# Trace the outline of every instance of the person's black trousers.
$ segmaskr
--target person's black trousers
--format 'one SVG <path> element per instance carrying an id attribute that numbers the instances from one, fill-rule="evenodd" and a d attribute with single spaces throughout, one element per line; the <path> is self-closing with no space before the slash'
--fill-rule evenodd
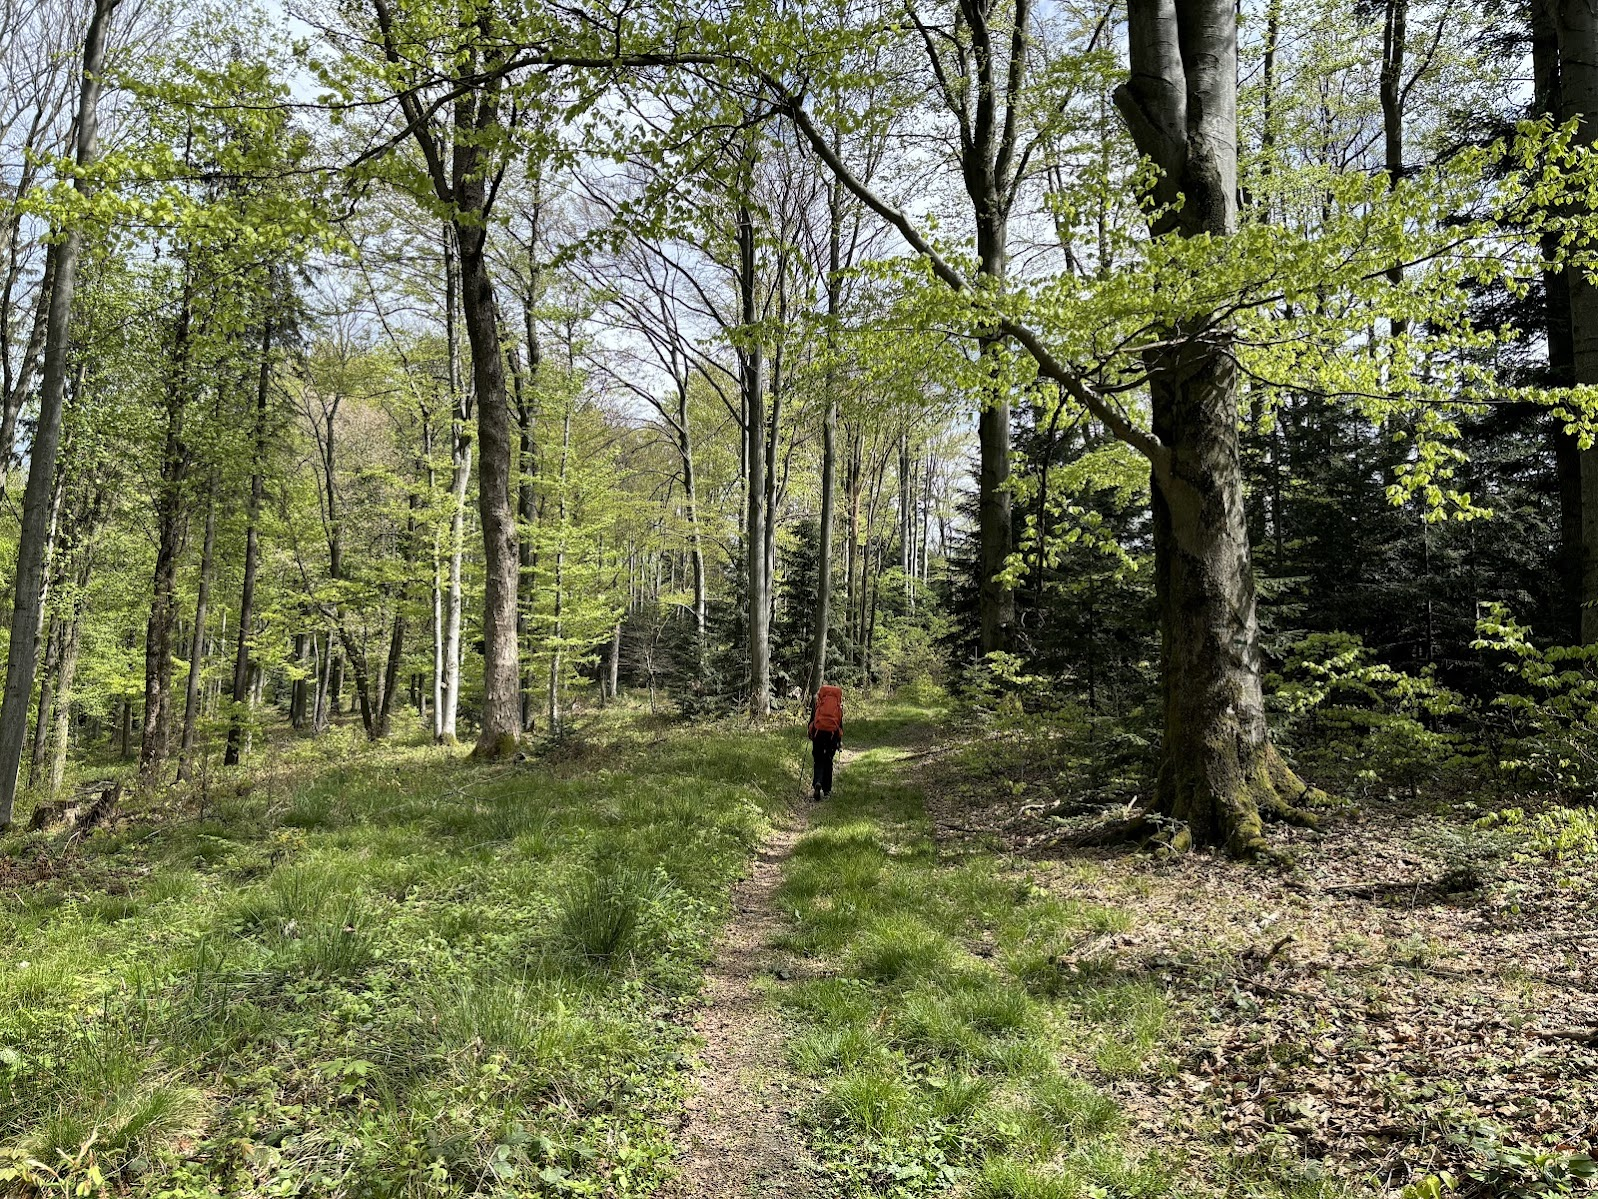
<path id="1" fill-rule="evenodd" d="M 830 793 L 833 785 L 833 769 L 835 756 L 838 751 L 841 740 L 839 733 L 827 731 L 816 731 L 813 740 L 813 787 L 822 794 Z"/>

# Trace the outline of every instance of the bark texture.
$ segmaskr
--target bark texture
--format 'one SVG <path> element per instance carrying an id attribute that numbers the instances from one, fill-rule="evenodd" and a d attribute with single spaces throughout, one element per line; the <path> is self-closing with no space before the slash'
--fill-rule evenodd
<path id="1" fill-rule="evenodd" d="M 746 468 L 745 567 L 748 618 L 749 708 L 752 716 L 763 716 L 770 712 L 770 655 L 767 550 L 767 487 L 766 416 L 763 348 L 757 339 L 739 352 L 743 392 L 744 454 Z M 755 236 L 753 214 L 746 203 L 738 211 L 739 280 L 742 326 L 751 331 L 757 324 Z"/>
<path id="2" fill-rule="evenodd" d="M 517 605 L 520 565 L 513 493 L 517 443 L 513 440 L 507 390 L 491 281 L 486 260 L 486 237 L 478 230 L 457 230 L 461 243 L 463 313 L 471 347 L 478 420 L 479 466 L 479 511 L 485 547 L 484 630 L 484 690 L 482 720 L 475 755 L 495 758 L 515 750 L 521 731 Z"/>
<path id="3" fill-rule="evenodd" d="M 241 761 L 245 738 L 245 711 L 251 679 L 250 643 L 255 617 L 255 595 L 259 563 L 259 523 L 264 494 L 267 447 L 273 322 L 269 314 L 263 322 L 258 373 L 252 449 L 252 467 L 246 515 L 245 557 L 231 694 L 232 710 L 224 758 L 224 765 L 236 765 Z M 299 727 L 303 684 L 295 680 L 291 705 L 291 720 Z M 296 654 L 298 658 L 302 638 L 296 637 Z"/>
<path id="4" fill-rule="evenodd" d="M 30 468 L 23 501 L 4 696 L 0 701 L 0 829 L 10 825 L 34 679 L 50 530 L 50 512 L 59 447 L 69 345 L 69 327 L 82 234 L 73 226 L 54 252 L 54 277 L 48 305 L 39 415 L 30 450 Z M 97 0 L 85 37 L 82 79 L 77 112 L 75 158 L 80 167 L 93 163 L 97 149 L 98 105 L 110 18 L 119 0 Z M 84 194 L 93 185 L 80 171 L 74 185 Z"/>
<path id="5" fill-rule="evenodd" d="M 1598 134 L 1598 7 L 1589 0 L 1541 0 L 1548 5 L 1559 58 L 1553 79 L 1562 120 L 1577 119 L 1579 139 L 1590 144 Z M 1579 450 L 1578 495 L 1565 502 L 1567 510 L 1580 504 L 1580 634 L 1583 644 L 1598 643 L 1598 449 Z M 1581 266 L 1572 263 L 1564 272 L 1568 301 L 1572 382 L 1579 385 L 1598 384 L 1598 289 Z M 1550 343 L 1551 361 L 1557 347 Z"/>
<path id="6" fill-rule="evenodd" d="M 806 693 L 806 701 L 811 704 L 824 682 L 831 622 L 833 538 L 836 492 L 838 389 L 837 368 L 833 365 L 835 324 L 828 322 L 828 342 L 827 398 L 823 421 L 823 438 L 820 507 L 817 550 L 817 597 Z M 836 321 L 841 305 L 841 188 L 834 183 L 830 197 L 827 296 L 827 311 L 830 321 Z"/>
<path id="7" fill-rule="evenodd" d="M 1583 572 L 1581 453 L 1577 439 L 1564 431 L 1562 419 L 1555 417 L 1549 421 L 1549 435 L 1553 446 L 1560 501 L 1560 541 L 1557 567 L 1561 585 L 1561 622 L 1556 636 L 1572 644 L 1581 639 Z M 1533 0 L 1529 7 L 1534 86 L 1532 116 L 1551 116 L 1556 123 L 1565 121 L 1560 78 L 1560 46 L 1550 0 Z M 1544 306 L 1549 384 L 1558 387 L 1570 387 L 1575 383 L 1570 284 L 1566 272 L 1557 268 L 1544 271 Z M 1549 263 L 1559 258 L 1558 238 L 1550 233 L 1542 248 Z"/>
<path id="8" fill-rule="evenodd" d="M 174 641 L 177 618 L 177 570 L 187 533 L 188 500 L 187 483 L 192 457 L 185 430 L 190 384 L 189 346 L 192 318 L 192 282 L 186 268 L 181 302 L 173 334 L 172 365 L 166 400 L 166 426 L 160 476 L 155 489 L 156 552 L 145 644 L 145 716 L 138 768 L 143 785 L 157 783 L 169 757 L 174 707 L 173 685 Z"/>
<path id="9" fill-rule="evenodd" d="M 179 761 L 178 778 L 180 782 L 192 779 L 201 703 L 201 684 L 207 647 L 207 631 L 209 600 L 215 564 L 216 532 L 216 505 L 213 497 L 208 501 L 204 531 L 201 565 L 190 645 Z"/>
<path id="10" fill-rule="evenodd" d="M 1224 846 L 1236 854 L 1263 850 L 1262 816 L 1299 817 L 1307 791 L 1272 746 L 1265 720 L 1255 591 L 1246 522 L 1237 425 L 1238 383 L 1223 324 L 1205 317 L 1169 331 L 1168 347 L 1148 356 L 1154 435 L 1169 452 L 1152 473 L 1157 602 L 1161 624 L 1164 727 L 1155 799 L 1158 812 L 1184 824 L 1178 842 Z M 1236 71 L 1236 8 L 1226 0 L 1132 0 L 1129 9 L 1130 77 L 1115 99 L 1141 152 L 1160 169 L 1151 227 L 1157 236 L 1229 236 L 1237 222 Z"/>

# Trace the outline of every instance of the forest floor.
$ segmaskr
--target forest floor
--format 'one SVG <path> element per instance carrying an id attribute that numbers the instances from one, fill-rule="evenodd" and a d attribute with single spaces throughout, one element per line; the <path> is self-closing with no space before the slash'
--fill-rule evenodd
<path id="1" fill-rule="evenodd" d="M 1223 1193 L 1251 1194 L 1263 1179 L 1304 1194 L 1440 1195 L 1535 1196 L 1582 1193 L 1596 1171 L 1589 1155 L 1598 1143 L 1598 866 L 1581 813 L 1483 828 L 1477 803 L 1386 800 L 1332 817 L 1324 832 L 1278 829 L 1272 834 L 1292 864 L 1283 871 L 1200 853 L 1162 860 L 1146 854 L 1067 847 L 1086 819 L 1049 819 L 1046 801 L 1048 747 L 946 742 L 926 768 L 938 776 L 932 807 L 940 845 L 981 847 L 1048 892 L 1123 912 L 1127 925 L 1061 947 L 1052 962 L 1067 989 L 1114 978 L 1151 988 L 1165 1008 L 1165 1052 L 1142 1070 L 1099 1080 L 1126 1116 L 1134 1141 L 1159 1146 Z"/>
<path id="2" fill-rule="evenodd" d="M 370 747 L 346 728 L 313 743 L 285 737 L 246 773 L 125 805 L 89 835 L 15 833 L 0 842 L 0 1193 L 234 1196 L 596 1195 L 649 1193 L 673 1171 L 698 1046 L 692 1025 L 714 939 L 726 922 L 729 894 L 756 848 L 794 803 L 801 739 L 740 725 L 676 727 L 624 708 L 591 725 L 589 735 L 523 761 L 484 766 L 423 744 Z"/>
<path id="3" fill-rule="evenodd" d="M 1062 825 L 1025 801 L 1048 797 L 1051 748 L 960 723 L 932 698 L 851 708 L 848 757 L 831 802 L 803 802 L 797 726 L 676 725 L 622 708 L 534 760 L 481 767 L 429 746 L 283 741 L 248 774 L 126 806 L 90 836 L 12 834 L 0 848 L 0 1190 L 143 1196 L 658 1195 L 666 1199 L 960 1196 L 964 1199 L 1523 1197 L 1577 1193 L 1581 1150 L 1598 1138 L 1598 1026 L 1591 862 L 1531 860 L 1531 833 L 1476 829 L 1471 810 L 1392 804 L 1335 819 L 1323 835 L 1281 834 L 1298 863 L 1290 872 L 1197 854 L 1164 862 L 1139 853 L 1065 849 Z"/>

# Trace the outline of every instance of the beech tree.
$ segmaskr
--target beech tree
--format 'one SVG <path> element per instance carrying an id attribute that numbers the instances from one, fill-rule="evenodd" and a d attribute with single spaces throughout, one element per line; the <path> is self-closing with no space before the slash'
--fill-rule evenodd
<path id="1" fill-rule="evenodd" d="M 36 641 L 39 629 L 50 528 L 50 512 L 65 395 L 71 314 L 83 237 L 80 214 L 68 214 L 62 239 L 54 248 L 44 340 L 39 417 L 29 455 L 29 476 L 24 495 L 5 689 L 0 705 L 0 828 L 10 825 L 36 664 Z M 97 156 L 98 107 L 111 18 L 118 0 L 97 0 L 83 43 L 81 80 L 75 120 L 77 134 L 73 160 L 79 171 L 74 183 L 79 196 L 87 199 L 93 187 L 87 172 Z"/>
<path id="2" fill-rule="evenodd" d="M 815 57 L 768 54 L 754 68 L 763 87 L 839 180 L 904 238 L 935 282 L 925 320 L 960 320 L 973 338 L 1002 333 L 1044 379 L 1149 463 L 1154 498 L 1156 586 L 1162 617 L 1163 740 L 1153 809 L 1181 823 L 1179 838 L 1249 852 L 1263 848 L 1261 816 L 1299 819 L 1314 796 L 1272 748 L 1264 717 L 1258 625 L 1235 426 L 1240 369 L 1271 382 L 1297 372 L 1304 387 L 1352 397 L 1367 410 L 1405 419 L 1414 438 L 1411 460 L 1399 466 L 1395 495 L 1420 495 L 1439 515 L 1472 513 L 1469 494 L 1449 486 L 1457 455 L 1449 446 L 1462 381 L 1484 382 L 1468 363 L 1444 352 L 1429 359 L 1434 376 L 1398 380 L 1373 358 L 1334 362 L 1324 348 L 1359 334 L 1363 322 L 1395 305 L 1423 314 L 1438 347 L 1462 346 L 1487 335 L 1467 327 L 1468 289 L 1475 278 L 1513 276 L 1525 261 L 1507 254 L 1482 262 L 1462 247 L 1501 234 L 1496 204 L 1537 184 L 1522 174 L 1483 201 L 1479 185 L 1488 155 L 1474 153 L 1380 195 L 1361 174 L 1334 176 L 1325 222 L 1311 234 L 1237 224 L 1237 31 L 1234 11 L 1199 0 L 1164 1 L 1129 9 L 1130 66 L 1115 101 L 1152 175 L 1146 194 L 1150 238 L 1102 280 L 1053 275 L 998 293 L 983 285 L 964 249 L 928 235 L 914 216 L 859 178 L 828 143 L 821 91 L 796 89 L 789 81 L 819 69 Z M 1290 279 L 1288 301 L 1317 291 L 1342 296 L 1338 306 L 1300 315 L 1307 327 L 1295 344 L 1255 323 L 1281 297 L 1281 279 Z M 1268 241 L 1278 248 L 1270 281 L 1244 262 Z M 1391 284 L 1390 268 L 1400 260 L 1426 268 L 1406 274 L 1401 294 Z M 1126 398 L 1147 389 L 1147 414 Z M 1092 349 L 1057 350 L 1065 335 Z M 1441 215 L 1455 206 L 1475 222 Z M 1332 243 L 1347 257 L 1327 261 Z"/>

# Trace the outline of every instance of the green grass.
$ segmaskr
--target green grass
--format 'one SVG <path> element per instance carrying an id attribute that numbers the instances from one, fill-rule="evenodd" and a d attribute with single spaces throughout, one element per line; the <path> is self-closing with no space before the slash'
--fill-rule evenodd
<path id="1" fill-rule="evenodd" d="M 282 1195 L 647 1194 L 661 1177 L 692 1051 L 683 1016 L 726 908 L 727 890 L 798 776 L 797 739 L 732 727 L 661 732 L 618 719 L 601 744 L 540 764 L 480 766 L 426 746 L 367 749 L 345 738 L 295 747 L 248 787 L 214 792 L 198 819 L 159 818 L 95 835 L 68 855 L 61 844 L 13 837 L 0 852 L 58 858 L 56 875 L 3 897 L 0 936 L 9 958 L 0 980 L 0 1180 L 20 1173 L 53 1193 L 96 1193 L 96 1175 L 113 1191 L 136 1196 Z"/>
<path id="2" fill-rule="evenodd" d="M 792 916 L 784 936 L 787 948 L 817 958 L 817 976 L 775 987 L 775 999 L 790 1019 L 789 1059 L 796 1072 L 814 1078 L 820 1097 L 805 1117 L 809 1139 L 839 1194 L 850 1196 L 964 1195 L 977 1199 L 1114 1199 L 1183 1193 L 1172 1169 L 1123 1145 L 1121 1115 L 1103 1088 L 1123 1074 L 1164 1068 L 1166 1028 L 1163 1000 L 1154 985 L 1106 972 L 1066 972 L 1056 964 L 1071 948 L 1130 923 L 1123 913 L 1048 896 L 989 854 L 947 855 L 933 842 L 920 791 L 908 783 L 900 761 L 939 713 L 900 708 L 849 722 L 850 745 L 865 750 L 850 764 L 788 863 L 778 902 Z"/>

